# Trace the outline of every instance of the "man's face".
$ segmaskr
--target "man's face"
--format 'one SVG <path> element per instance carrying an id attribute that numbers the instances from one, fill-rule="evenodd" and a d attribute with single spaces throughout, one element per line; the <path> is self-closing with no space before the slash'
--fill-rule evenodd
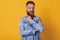
<path id="1" fill-rule="evenodd" d="M 31 4 L 26 5 L 26 7 L 27 15 L 32 16 L 34 15 L 34 6 L 36 5 L 34 5 L 30 3 Z"/>

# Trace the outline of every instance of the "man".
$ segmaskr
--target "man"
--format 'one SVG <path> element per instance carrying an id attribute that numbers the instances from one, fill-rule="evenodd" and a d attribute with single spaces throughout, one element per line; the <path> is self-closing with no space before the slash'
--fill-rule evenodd
<path id="1" fill-rule="evenodd" d="M 22 40 L 40 40 L 40 32 L 42 32 L 44 27 L 43 26 L 40 18 L 34 15 L 34 13 L 35 3 L 32 1 L 28 1 L 26 4 L 26 9 L 27 15 L 21 18 L 20 22 L 19 23 L 20 31 L 22 38 Z"/>

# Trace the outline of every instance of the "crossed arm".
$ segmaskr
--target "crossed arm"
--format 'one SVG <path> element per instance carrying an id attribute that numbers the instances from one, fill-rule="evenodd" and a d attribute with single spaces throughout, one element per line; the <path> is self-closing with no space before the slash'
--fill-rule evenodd
<path id="1" fill-rule="evenodd" d="M 33 29 L 29 30 L 24 30 L 24 26 L 25 26 L 23 22 L 23 20 L 20 20 L 19 26 L 20 28 L 19 27 L 21 35 L 28 35 L 35 34 L 35 30 L 34 29 L 32 30 Z M 32 24 L 35 29 L 41 32 L 42 32 L 44 28 L 41 21 L 40 22 L 40 18 L 37 24 L 33 19 L 30 23 L 31 24 Z M 26 26 L 27 26 L 27 25 L 26 24 Z"/>

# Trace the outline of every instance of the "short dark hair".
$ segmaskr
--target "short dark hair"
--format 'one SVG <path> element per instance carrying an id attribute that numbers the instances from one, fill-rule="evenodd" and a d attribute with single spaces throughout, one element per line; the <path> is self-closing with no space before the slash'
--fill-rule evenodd
<path id="1" fill-rule="evenodd" d="M 36 4 L 32 1 L 28 1 L 26 4 L 26 5 L 31 4 L 35 5 Z"/>

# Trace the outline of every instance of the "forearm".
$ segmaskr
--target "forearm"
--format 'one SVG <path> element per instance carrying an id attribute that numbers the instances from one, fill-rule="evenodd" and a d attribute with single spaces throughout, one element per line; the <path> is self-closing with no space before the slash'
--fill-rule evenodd
<path id="1" fill-rule="evenodd" d="M 44 28 L 43 25 L 41 25 L 37 23 L 33 20 L 29 23 L 31 23 L 35 29 L 41 32 L 42 32 Z"/>
<path id="2" fill-rule="evenodd" d="M 20 30 L 21 35 L 30 35 L 35 34 L 35 31 L 33 30 Z"/>

